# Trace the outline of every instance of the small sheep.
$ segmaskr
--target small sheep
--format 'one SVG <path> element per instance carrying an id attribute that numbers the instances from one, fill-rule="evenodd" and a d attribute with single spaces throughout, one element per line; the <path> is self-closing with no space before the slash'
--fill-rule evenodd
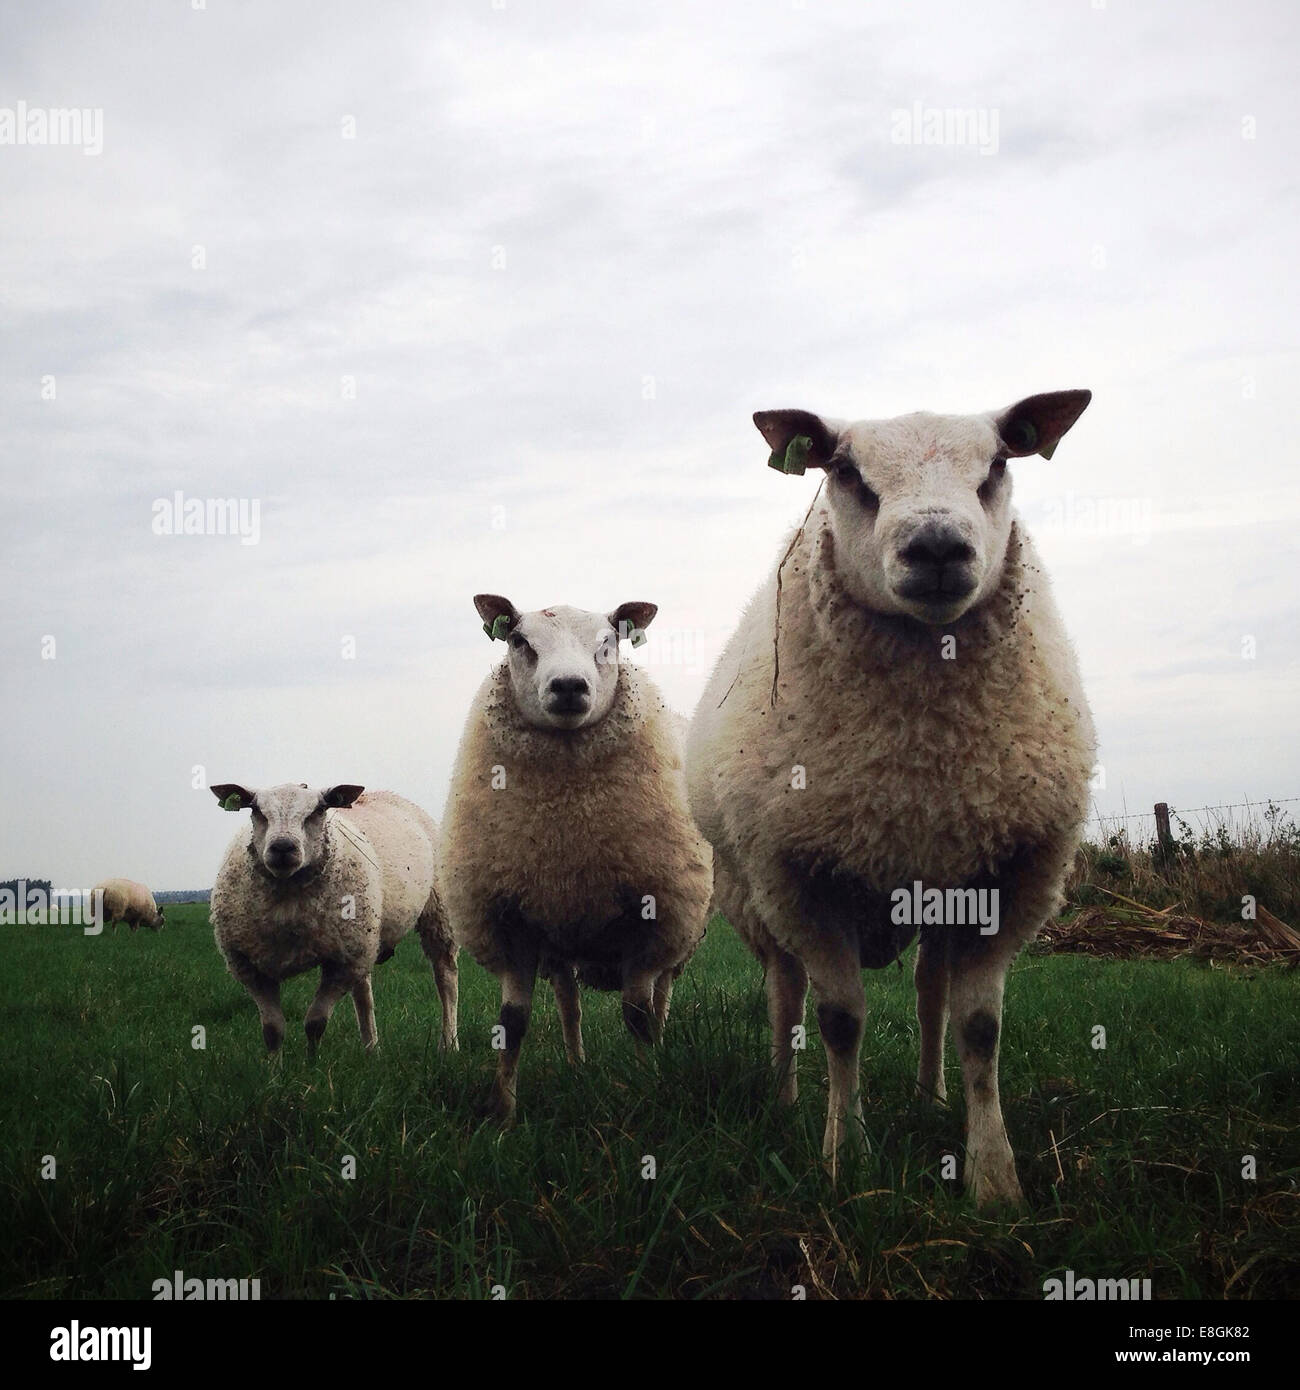
<path id="1" fill-rule="evenodd" d="M 351 991 L 364 1047 L 369 1051 L 378 1044 L 370 973 L 414 926 L 432 966 L 442 1006 L 442 1048 L 457 1048 L 457 952 L 447 931 L 434 876 L 438 835 L 435 823 L 421 808 L 390 791 L 365 792 L 359 785 L 338 785 L 318 791 L 293 783 L 253 792 L 234 783 L 211 787 L 226 810 L 251 809 L 251 820 L 236 836 L 226 854 L 210 898 L 214 936 L 232 974 L 257 1002 L 268 1051 L 280 1048 L 285 1026 L 279 995 L 282 980 L 320 966 L 320 985 L 304 1021 L 311 1057 L 340 997 Z"/>
<path id="2" fill-rule="evenodd" d="M 125 922 L 133 933 L 142 924 L 156 931 L 161 930 L 165 924 L 164 909 L 158 907 L 150 890 L 142 883 L 122 878 L 109 878 L 99 883 L 92 891 L 92 902 L 102 902 L 101 927 L 112 923 L 115 933 L 119 922 Z"/>
<path id="3" fill-rule="evenodd" d="M 641 671 L 619 662 L 618 641 L 627 635 L 635 644 L 658 610 L 650 603 L 625 603 L 606 615 L 561 607 L 520 614 L 506 598 L 480 594 L 473 600 L 490 636 L 506 638 L 508 657 L 485 679 L 474 700 L 454 766 L 444 828 L 441 881 L 453 938 L 502 981 L 501 1053 L 489 1110 L 506 1122 L 515 1112 L 517 1066 L 538 972 L 553 984 L 569 1061 L 584 1058 L 578 985 L 622 992 L 623 1018 L 638 1045 L 659 1041 L 667 1017 L 673 983 L 703 938 L 711 889 L 710 852 L 688 813 L 679 744 L 658 691 Z"/>
<path id="4" fill-rule="evenodd" d="M 892 963 L 920 930 L 915 973 L 920 1040 L 919 1089 L 943 1101 L 943 1043 L 950 1009 L 968 1102 L 965 1180 L 979 1202 L 1023 1199 L 1001 1113 L 997 1068 L 1004 982 L 1009 963 L 1057 908 L 1087 807 L 1095 738 L 1074 657 L 1032 544 L 1012 510 L 1006 459 L 1039 453 L 1048 458 L 1091 399 L 1087 390 L 1033 396 L 995 415 L 924 415 L 848 424 L 796 410 L 761 411 L 754 418 L 778 468 L 823 468 L 825 485 L 776 569 L 748 607 L 708 684 L 692 723 L 685 760 L 692 810 L 716 852 L 716 902 L 765 967 L 779 1094 L 795 1099 L 793 1040 L 811 977 L 831 1078 L 824 1152 L 833 1161 L 842 1138 L 860 1138 L 859 1055 L 866 1013 L 861 969 Z"/>

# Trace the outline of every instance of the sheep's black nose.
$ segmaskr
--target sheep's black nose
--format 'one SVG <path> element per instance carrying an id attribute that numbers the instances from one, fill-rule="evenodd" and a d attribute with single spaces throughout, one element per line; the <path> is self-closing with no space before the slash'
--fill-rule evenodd
<path id="1" fill-rule="evenodd" d="M 589 692 L 589 685 L 587 679 L 580 677 L 558 677 L 550 680 L 549 689 L 551 694 L 560 697 L 586 696 Z"/>
<path id="2" fill-rule="evenodd" d="M 974 549 L 953 526 L 931 522 L 923 525 L 901 551 L 901 558 L 911 565 L 934 565 L 938 566 L 967 563 L 974 558 Z"/>
<path id="3" fill-rule="evenodd" d="M 267 847 L 268 858 L 281 861 L 288 860 L 297 856 L 299 848 L 294 840 L 285 838 L 278 838 L 269 843 Z"/>

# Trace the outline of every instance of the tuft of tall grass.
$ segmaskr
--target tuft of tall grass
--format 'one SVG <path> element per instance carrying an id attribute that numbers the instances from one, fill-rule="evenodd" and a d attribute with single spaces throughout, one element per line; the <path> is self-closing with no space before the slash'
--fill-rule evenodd
<path id="1" fill-rule="evenodd" d="M 1124 823 L 1103 821 L 1098 836 L 1081 847 L 1066 887 L 1067 913 L 1073 908 L 1113 902 L 1115 893 L 1158 909 L 1174 906 L 1189 915 L 1216 922 L 1241 922 L 1244 895 L 1249 895 L 1289 925 L 1300 927 L 1300 826 L 1276 804 L 1269 803 L 1258 816 L 1236 819 L 1220 812 L 1198 830 L 1172 811 L 1173 847 L 1166 852 L 1154 838 L 1129 834 Z"/>

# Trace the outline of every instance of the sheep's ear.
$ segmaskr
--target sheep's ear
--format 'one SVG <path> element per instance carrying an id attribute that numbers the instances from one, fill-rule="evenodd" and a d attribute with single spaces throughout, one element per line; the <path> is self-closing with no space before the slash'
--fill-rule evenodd
<path id="1" fill-rule="evenodd" d="M 333 808 L 350 808 L 365 790 L 363 786 L 352 784 L 339 784 L 321 790 L 321 795 L 325 806 Z"/>
<path id="2" fill-rule="evenodd" d="M 251 807 L 256 793 L 237 784 L 215 784 L 209 788 L 225 810 L 232 811 L 239 811 Z"/>
<path id="3" fill-rule="evenodd" d="M 1082 389 L 1040 394 L 1026 398 L 996 415 L 994 423 L 1010 457 L 1023 457 L 1036 453 L 1047 459 L 1051 458 L 1061 438 L 1075 423 L 1091 400 L 1091 390 Z"/>
<path id="4" fill-rule="evenodd" d="M 657 604 L 641 601 L 630 601 L 621 604 L 606 616 L 618 634 L 619 640 L 629 639 L 634 647 L 642 645 L 646 640 L 644 630 L 651 622 L 657 613 Z"/>
<path id="5" fill-rule="evenodd" d="M 769 466 L 784 472 L 801 474 L 809 467 L 825 467 L 835 450 L 839 436 L 839 424 L 806 411 L 794 409 L 755 412 L 753 421 L 770 448 Z"/>
<path id="6" fill-rule="evenodd" d="M 474 597 L 475 607 L 483 621 L 484 630 L 491 640 L 504 639 L 521 617 L 510 600 L 502 596 L 490 594 L 479 594 Z"/>

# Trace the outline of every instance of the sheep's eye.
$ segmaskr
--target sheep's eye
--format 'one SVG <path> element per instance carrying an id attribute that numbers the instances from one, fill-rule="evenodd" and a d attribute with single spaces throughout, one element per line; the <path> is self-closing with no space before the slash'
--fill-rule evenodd
<path id="1" fill-rule="evenodd" d="M 832 473 L 835 480 L 853 491 L 859 503 L 870 510 L 876 510 L 879 506 L 879 497 L 871 487 L 865 482 L 857 468 L 847 463 L 840 463 L 833 468 Z"/>
<path id="2" fill-rule="evenodd" d="M 253 820 L 264 823 L 266 822 L 266 816 L 255 804 L 251 806 L 251 815 Z"/>
<path id="3" fill-rule="evenodd" d="M 536 661 L 536 654 L 531 645 L 521 634 L 511 634 L 509 641 L 512 650 L 523 653 L 531 661 Z"/>
<path id="4" fill-rule="evenodd" d="M 1006 462 L 1005 458 L 995 458 L 990 466 L 990 470 L 985 480 L 976 491 L 982 503 L 986 504 L 991 500 L 1005 474 Z"/>

